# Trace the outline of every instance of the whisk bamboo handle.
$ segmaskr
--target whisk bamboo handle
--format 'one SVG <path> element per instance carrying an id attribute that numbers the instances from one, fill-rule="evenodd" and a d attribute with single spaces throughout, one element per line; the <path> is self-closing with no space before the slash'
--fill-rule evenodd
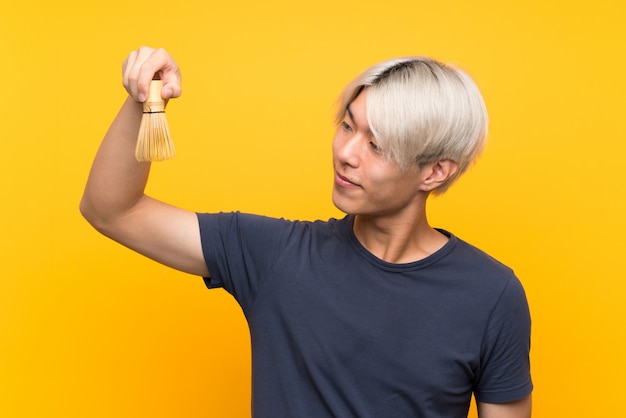
<path id="1" fill-rule="evenodd" d="M 152 80 L 149 87 L 149 93 L 147 98 L 143 105 L 143 113 L 157 113 L 165 111 L 165 103 L 161 96 L 161 93 L 163 85 L 163 80 Z"/>

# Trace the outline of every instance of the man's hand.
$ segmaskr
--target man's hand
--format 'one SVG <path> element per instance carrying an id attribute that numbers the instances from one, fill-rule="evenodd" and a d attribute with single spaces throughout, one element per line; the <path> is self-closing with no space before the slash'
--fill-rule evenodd
<path id="1" fill-rule="evenodd" d="M 125 89 L 133 99 L 139 102 L 143 102 L 147 99 L 150 81 L 156 78 L 163 80 L 163 88 L 161 94 L 162 98 L 166 100 L 171 98 L 175 98 L 180 96 L 182 92 L 181 83 L 181 74 L 177 64 L 171 56 L 162 48 L 156 49 L 145 47 L 140 47 L 137 51 L 132 51 L 123 63 L 123 84 Z"/>

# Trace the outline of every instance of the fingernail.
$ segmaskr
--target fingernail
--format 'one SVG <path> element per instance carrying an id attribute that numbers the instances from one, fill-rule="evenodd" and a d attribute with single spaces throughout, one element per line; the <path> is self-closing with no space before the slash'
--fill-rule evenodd
<path id="1" fill-rule="evenodd" d="M 145 102 L 146 100 L 146 95 L 143 93 L 139 93 L 138 98 L 139 101 L 141 102 Z"/>

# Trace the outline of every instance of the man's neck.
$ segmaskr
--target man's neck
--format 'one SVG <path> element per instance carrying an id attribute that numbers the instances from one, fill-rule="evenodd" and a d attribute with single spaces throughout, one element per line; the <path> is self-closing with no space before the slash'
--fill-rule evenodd
<path id="1" fill-rule="evenodd" d="M 384 261 L 399 264 L 417 261 L 425 258 L 437 251 L 448 241 L 448 237 L 429 226 L 425 213 L 423 212 L 414 218 L 402 219 L 395 217 L 384 217 L 359 215 L 355 216 L 354 227 L 355 236 L 364 247 L 374 255 Z"/>

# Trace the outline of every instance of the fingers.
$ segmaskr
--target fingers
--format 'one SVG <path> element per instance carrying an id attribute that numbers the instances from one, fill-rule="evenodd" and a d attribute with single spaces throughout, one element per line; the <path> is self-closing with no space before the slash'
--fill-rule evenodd
<path id="1" fill-rule="evenodd" d="M 130 53 L 124 62 L 122 67 L 123 77 L 123 85 L 131 97 L 140 102 L 144 102 L 148 94 L 150 81 L 156 78 L 163 80 L 163 88 L 161 94 L 163 99 L 175 98 L 180 96 L 182 92 L 181 83 L 181 75 L 178 66 L 172 57 L 163 49 L 155 49 L 147 47 L 142 47 L 137 50 Z"/>

